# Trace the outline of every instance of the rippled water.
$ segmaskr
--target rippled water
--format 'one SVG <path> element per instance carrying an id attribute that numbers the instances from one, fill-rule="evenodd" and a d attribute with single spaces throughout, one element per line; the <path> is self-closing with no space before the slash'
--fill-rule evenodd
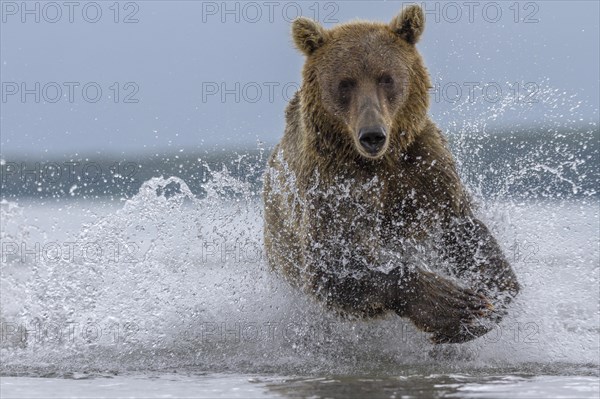
<path id="1" fill-rule="evenodd" d="M 294 397 L 361 398 L 431 398 L 442 397 L 475 398 L 546 398 L 550 397 L 573 398 L 598 397 L 598 378 L 586 376 L 560 376 L 515 374 L 493 375 L 440 374 L 387 377 L 360 376 L 296 377 L 276 377 L 233 374 L 213 374 L 207 375 L 186 372 L 174 374 L 146 374 L 97 378 L 61 379 L 55 378 L 3 377 L 3 397 L 52 398 L 79 397 L 83 398 L 135 396 L 149 398 L 157 397 L 232 398 Z"/>

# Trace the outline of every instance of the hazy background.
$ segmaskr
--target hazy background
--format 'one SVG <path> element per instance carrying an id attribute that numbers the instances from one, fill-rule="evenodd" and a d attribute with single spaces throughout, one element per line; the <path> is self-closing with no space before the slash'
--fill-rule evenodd
<path id="1" fill-rule="evenodd" d="M 51 159 L 56 157 L 93 155 L 107 157 L 167 153 L 195 153 L 208 150 L 257 146 L 257 140 L 272 146 L 283 133 L 283 108 L 299 83 L 303 56 L 293 48 L 289 33 L 291 19 L 300 14 L 320 20 L 325 26 L 358 18 L 388 22 L 408 2 L 394 1 L 279 2 L 119 1 L 118 15 L 113 1 L 58 3 L 2 1 L 0 60 L 2 88 L 1 117 L 1 153 L 3 159 Z M 557 89 L 562 100 L 551 105 L 552 118 L 562 118 L 584 124 L 598 120 L 599 86 L 599 3 L 595 1 L 547 1 L 525 2 L 423 2 L 427 12 L 426 32 L 418 45 L 437 87 L 430 113 L 444 129 L 456 117 L 452 111 L 458 101 L 483 100 L 489 103 L 516 92 L 525 100 L 540 100 L 538 91 L 547 86 Z M 490 122 L 493 126 L 543 126 L 548 118 L 548 106 L 535 101 L 524 111 L 522 107 Z M 582 103 L 574 115 L 573 101 Z M 103 91 L 95 103 L 97 86 Z M 477 118 L 478 108 L 474 108 L 470 117 Z M 61 87 L 63 97 L 58 97 L 56 87 Z M 23 87 L 31 92 L 22 97 Z M 469 86 L 478 85 L 470 94 Z"/>

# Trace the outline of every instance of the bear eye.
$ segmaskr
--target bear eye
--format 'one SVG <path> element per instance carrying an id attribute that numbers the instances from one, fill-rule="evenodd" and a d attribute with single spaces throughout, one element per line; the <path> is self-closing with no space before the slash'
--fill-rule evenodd
<path id="1" fill-rule="evenodd" d="M 338 87 L 338 101 L 341 107 L 345 108 L 349 105 L 352 96 L 352 92 L 356 85 L 356 81 L 352 79 L 344 79 L 339 82 Z"/>
<path id="2" fill-rule="evenodd" d="M 341 91 L 347 91 L 355 87 L 356 83 L 353 79 L 344 79 L 340 81 L 338 86 Z"/>
<path id="3" fill-rule="evenodd" d="M 388 74 L 384 74 L 380 76 L 378 80 L 378 84 L 384 86 L 392 86 L 394 83 L 394 81 L 392 77 Z"/>

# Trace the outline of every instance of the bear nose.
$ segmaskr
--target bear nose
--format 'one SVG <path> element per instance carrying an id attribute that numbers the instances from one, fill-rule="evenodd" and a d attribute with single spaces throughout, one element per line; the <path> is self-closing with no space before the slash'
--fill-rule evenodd
<path id="1" fill-rule="evenodd" d="M 370 127 L 365 127 L 360 129 L 359 134 L 359 141 L 365 150 L 372 154 L 377 153 L 384 145 L 386 136 L 384 127 L 379 126 L 374 126 Z"/>

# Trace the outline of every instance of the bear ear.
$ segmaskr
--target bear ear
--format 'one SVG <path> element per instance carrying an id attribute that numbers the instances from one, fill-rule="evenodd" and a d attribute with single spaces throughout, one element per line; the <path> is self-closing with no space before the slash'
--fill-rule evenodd
<path id="1" fill-rule="evenodd" d="M 293 21 L 292 28 L 292 34 L 296 47 L 306 55 L 310 55 L 325 43 L 326 31 L 323 27 L 316 22 L 306 17 L 299 17 Z"/>
<path id="2" fill-rule="evenodd" d="M 401 13 L 394 17 L 389 26 L 396 34 L 410 44 L 416 44 L 424 30 L 425 21 L 425 17 L 421 7 L 417 5 L 411 5 L 403 9 Z"/>

